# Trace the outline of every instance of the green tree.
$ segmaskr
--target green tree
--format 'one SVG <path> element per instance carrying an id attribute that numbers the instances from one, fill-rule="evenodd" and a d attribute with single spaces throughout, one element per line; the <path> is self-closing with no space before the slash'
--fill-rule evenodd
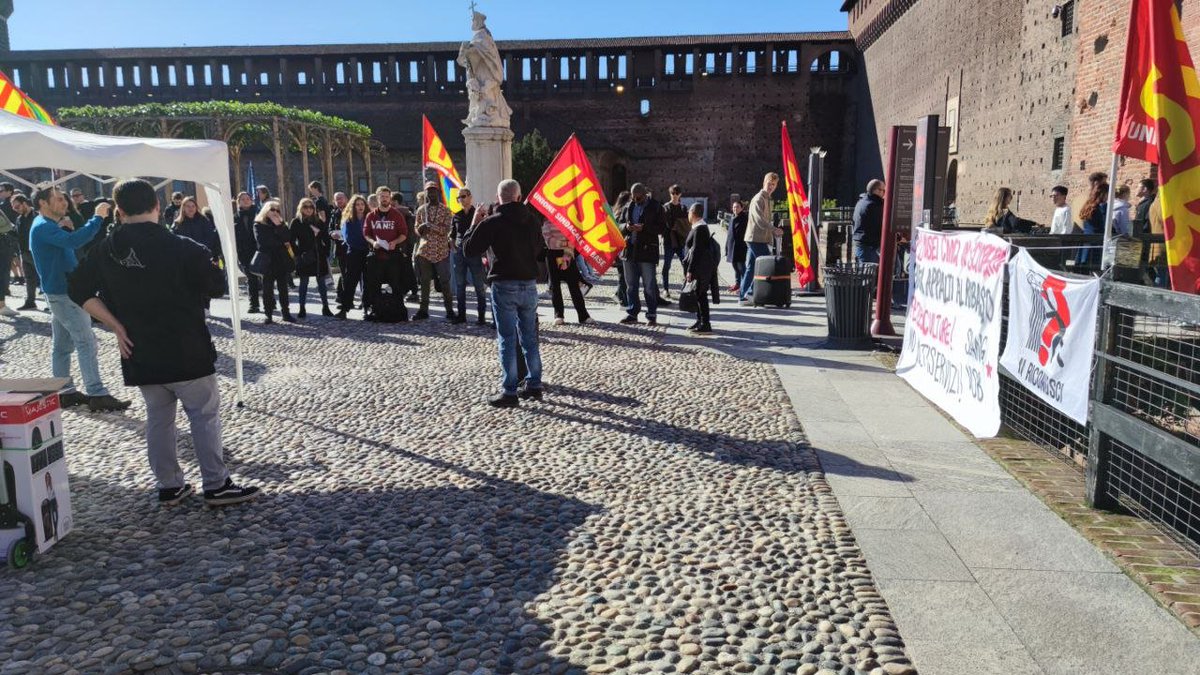
<path id="1" fill-rule="evenodd" d="M 535 185 L 554 158 L 554 153 L 545 139 L 538 130 L 535 129 L 523 136 L 512 145 L 513 178 L 519 182 L 523 192 L 528 193 Z"/>

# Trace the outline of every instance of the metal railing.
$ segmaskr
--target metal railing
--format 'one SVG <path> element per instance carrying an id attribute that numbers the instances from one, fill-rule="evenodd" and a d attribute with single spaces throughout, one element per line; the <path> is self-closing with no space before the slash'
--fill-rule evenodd
<path id="1" fill-rule="evenodd" d="M 1090 415 L 1090 441 L 1087 468 L 1088 504 L 1105 509 L 1123 508 L 1168 528 L 1183 543 L 1200 553 L 1200 297 L 1142 286 L 1106 281 L 1102 286 L 1097 348 Z"/>

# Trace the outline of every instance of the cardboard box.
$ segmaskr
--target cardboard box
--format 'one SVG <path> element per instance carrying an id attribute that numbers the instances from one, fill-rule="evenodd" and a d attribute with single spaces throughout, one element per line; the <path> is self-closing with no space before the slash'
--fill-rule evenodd
<path id="1" fill-rule="evenodd" d="M 73 528 L 73 519 L 70 501 L 67 466 L 64 453 L 58 393 L 68 380 L 54 378 L 38 380 L 0 380 L 0 439 L 4 440 L 0 452 L 8 501 L 15 503 L 18 510 L 33 520 L 35 525 L 37 552 L 45 552 Z"/>

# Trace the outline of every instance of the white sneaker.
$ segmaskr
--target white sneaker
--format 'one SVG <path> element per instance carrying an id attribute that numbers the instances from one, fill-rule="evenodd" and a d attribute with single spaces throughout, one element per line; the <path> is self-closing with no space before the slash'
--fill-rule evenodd
<path id="1" fill-rule="evenodd" d="M 565 325 L 565 321 L 564 318 L 560 317 L 556 317 L 554 320 L 554 325 L 557 326 L 561 326 Z"/>
<path id="2" fill-rule="evenodd" d="M 18 312 L 6 306 L 0 306 L 0 316 L 11 317 L 17 316 L 20 314 Z"/>

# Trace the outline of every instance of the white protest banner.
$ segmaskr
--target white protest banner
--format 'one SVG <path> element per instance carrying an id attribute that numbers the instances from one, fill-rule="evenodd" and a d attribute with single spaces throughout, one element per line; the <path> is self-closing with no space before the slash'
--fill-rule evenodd
<path id="1" fill-rule="evenodd" d="M 1042 400 L 1081 424 L 1087 424 L 1089 394 L 1099 302 L 1100 279 L 1062 276 L 1043 268 L 1023 249 L 1009 262 L 1009 327 L 1001 365 L 1016 380 Z"/>
<path id="2" fill-rule="evenodd" d="M 1000 424 L 998 356 L 999 352 L 1003 275 L 1009 252 L 1009 243 L 994 235 L 969 232 L 949 233 L 920 229 L 913 243 L 914 292 L 906 320 L 903 347 L 896 372 L 920 393 L 944 410 L 978 438 L 993 437 L 998 433 Z"/>

